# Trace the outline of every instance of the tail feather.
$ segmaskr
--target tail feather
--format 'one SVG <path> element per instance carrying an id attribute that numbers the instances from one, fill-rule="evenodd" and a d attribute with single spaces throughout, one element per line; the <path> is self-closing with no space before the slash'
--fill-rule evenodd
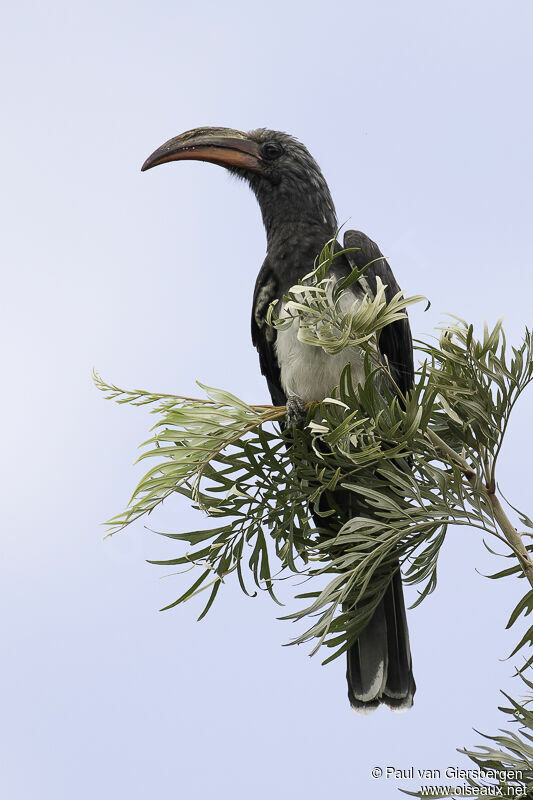
<path id="1" fill-rule="evenodd" d="M 369 702 L 382 694 L 388 670 L 388 659 L 387 632 L 384 605 L 380 603 L 370 622 L 360 635 L 357 641 L 348 652 L 348 668 L 349 674 L 348 681 L 349 689 L 354 697 L 363 702 Z"/>
<path id="2" fill-rule="evenodd" d="M 399 567 L 394 573 L 383 597 L 370 620 L 355 642 L 347 652 L 347 677 L 349 701 L 353 709 L 360 713 L 368 713 L 383 704 L 392 709 L 401 710 L 411 708 L 416 687 L 413 675 L 409 638 L 401 575 Z M 338 516 L 326 519 L 315 513 L 314 518 L 318 529 L 335 534 L 344 520 L 366 512 L 357 503 L 353 494 L 344 490 L 338 490 L 320 497 L 319 506 L 320 511 L 335 509 Z"/>
<path id="3" fill-rule="evenodd" d="M 357 711 L 364 713 L 374 710 L 382 703 L 393 709 L 399 710 L 411 707 L 416 687 L 413 676 L 404 598 L 400 572 L 396 571 L 384 596 L 367 626 L 347 653 L 347 671 L 348 693 L 351 706 Z"/>

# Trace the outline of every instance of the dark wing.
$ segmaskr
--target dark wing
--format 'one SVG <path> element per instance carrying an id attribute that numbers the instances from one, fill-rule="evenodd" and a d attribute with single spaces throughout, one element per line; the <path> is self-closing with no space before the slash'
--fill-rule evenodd
<path id="1" fill-rule="evenodd" d="M 274 405 L 285 405 L 286 397 L 281 385 L 280 367 L 277 360 L 275 347 L 276 335 L 275 329 L 266 323 L 266 316 L 270 303 L 279 297 L 279 288 L 277 279 L 270 267 L 267 256 L 257 277 L 253 299 L 251 325 L 252 341 L 259 353 L 260 365 L 262 373 L 266 378 Z"/>
<path id="2" fill-rule="evenodd" d="M 371 291 L 375 293 L 377 285 L 376 276 L 379 276 L 382 282 L 386 287 L 385 294 L 388 302 L 400 289 L 390 267 L 377 246 L 371 239 L 361 232 L 350 230 L 345 233 L 344 240 L 344 248 L 360 248 L 346 254 L 351 266 L 361 268 L 369 264 L 365 272 L 365 276 Z M 386 326 L 382 331 L 379 338 L 379 348 L 381 353 L 387 357 L 393 377 L 403 394 L 412 387 L 414 376 L 412 341 L 409 323 L 407 319 L 403 319 Z"/>
<path id="3" fill-rule="evenodd" d="M 367 626 L 348 652 L 348 693 L 352 707 L 357 711 L 365 712 L 383 703 L 392 708 L 400 709 L 412 706 L 416 688 L 413 673 L 401 577 L 396 571 L 384 596 Z M 363 233 L 356 231 L 347 231 L 344 237 L 344 248 L 358 248 L 345 255 L 352 267 L 366 267 L 365 276 L 371 292 L 376 292 L 377 275 L 386 287 L 386 297 L 389 301 L 400 289 L 389 266 L 376 244 Z M 410 390 L 414 377 L 412 342 L 408 319 L 403 319 L 384 327 L 379 338 L 379 348 L 382 354 L 387 357 L 393 377 L 402 392 Z M 382 675 L 381 687 L 376 695 L 376 676 Z"/>

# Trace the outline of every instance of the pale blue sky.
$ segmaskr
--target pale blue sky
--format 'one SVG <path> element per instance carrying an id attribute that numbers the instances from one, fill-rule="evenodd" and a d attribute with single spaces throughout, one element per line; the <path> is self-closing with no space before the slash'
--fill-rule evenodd
<path id="1" fill-rule="evenodd" d="M 0 563 L 2 696 L 0 731 L 0 795 L 11 800 L 80 800 L 116 798 L 322 798 L 327 794 L 372 800 L 393 796 L 397 785 L 369 777 L 374 764 L 424 767 L 469 766 L 454 750 L 477 740 L 471 726 L 491 733 L 504 721 L 496 710 L 499 687 L 511 688 L 512 663 L 503 661 L 516 637 L 502 630 L 522 586 L 490 582 L 477 574 L 501 568 L 472 530 L 451 531 L 443 552 L 438 591 L 409 616 L 417 693 L 412 712 L 358 717 L 347 706 L 343 662 L 324 668 L 302 648 L 281 648 L 294 632 L 268 598 L 249 599 L 229 584 L 204 622 L 196 624 L 199 602 L 162 614 L 156 610 L 178 596 L 185 582 L 145 563 L 145 559 L 177 556 L 180 546 L 150 534 L 140 524 L 104 543 L 100 523 L 123 507 L 141 471 L 131 464 L 152 420 L 145 410 L 107 404 L 90 384 L 92 366 L 117 384 L 190 394 L 197 378 L 259 403 L 269 399 L 249 337 L 250 294 L 266 248 L 259 212 L 247 188 L 213 166 L 187 162 L 140 174 L 141 162 L 165 140 L 196 125 L 281 128 L 299 137 L 317 158 L 331 187 L 339 217 L 377 240 L 405 291 L 431 297 L 431 311 L 412 310 L 414 335 L 428 335 L 447 310 L 477 323 L 504 315 L 509 339 L 516 342 L 531 319 L 532 53 L 533 9 L 529 1 L 372 2 L 216 3 L 61 2 L 5 4 L 0 35 L 2 174 L 0 255 L 2 267 L 2 558 Z M 530 457 L 532 395 L 517 409 L 499 471 L 503 491 L 532 514 Z M 177 499 L 150 520 L 153 528 L 180 531 L 202 526 L 203 521 Z"/>

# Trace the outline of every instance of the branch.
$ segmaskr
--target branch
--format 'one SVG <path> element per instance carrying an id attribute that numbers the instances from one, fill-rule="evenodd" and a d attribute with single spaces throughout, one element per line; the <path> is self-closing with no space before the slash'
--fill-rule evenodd
<path id="1" fill-rule="evenodd" d="M 511 548 L 519 560 L 523 573 L 533 588 L 533 562 L 522 540 L 521 536 L 514 527 L 505 513 L 495 493 L 492 481 L 490 485 L 484 487 L 494 518 L 505 536 Z M 437 450 L 448 457 L 463 473 L 471 485 L 475 487 L 476 474 L 465 459 L 438 436 L 435 432 L 428 428 L 426 432 L 428 437 Z"/>
<path id="2" fill-rule="evenodd" d="M 467 479 L 471 482 L 475 479 L 476 475 L 475 471 L 469 466 L 468 462 L 464 459 L 462 455 L 458 453 L 438 436 L 434 431 L 427 427 L 426 433 L 434 447 L 451 460 L 463 473 Z"/>
<path id="3" fill-rule="evenodd" d="M 523 572 L 532 587 L 533 587 L 533 563 L 528 551 L 524 545 L 521 535 L 514 527 L 505 513 L 497 497 L 494 492 L 488 492 L 489 500 L 493 511 L 494 517 L 505 536 L 509 544 L 519 559 Z"/>

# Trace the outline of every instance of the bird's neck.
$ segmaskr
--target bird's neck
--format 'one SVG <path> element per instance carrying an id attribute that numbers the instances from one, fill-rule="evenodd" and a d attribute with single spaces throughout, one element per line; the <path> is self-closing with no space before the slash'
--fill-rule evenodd
<path id="1" fill-rule="evenodd" d="M 260 207 L 266 232 L 269 251 L 273 248 L 280 249 L 288 239 L 292 244 L 296 242 L 301 246 L 314 247 L 318 252 L 328 239 L 335 235 L 337 228 L 336 213 L 329 189 L 321 173 L 317 171 L 312 180 L 303 183 L 286 175 L 279 184 L 271 184 L 263 180 L 250 182 Z"/>
<path id="2" fill-rule="evenodd" d="M 325 243 L 336 234 L 337 224 L 335 210 L 327 186 L 323 192 L 283 192 L 280 188 L 267 197 L 257 192 L 266 233 L 268 254 L 271 261 L 284 271 L 290 266 L 292 270 L 304 274 L 312 269 L 314 259 L 320 252 Z"/>
<path id="3" fill-rule="evenodd" d="M 277 273 L 280 289 L 285 291 L 313 269 L 316 258 L 320 253 L 326 242 L 336 235 L 336 227 L 333 221 L 327 222 L 310 218 L 290 218 L 277 221 L 274 225 L 265 225 L 267 237 L 267 254 L 272 269 Z"/>
<path id="4" fill-rule="evenodd" d="M 336 234 L 336 225 L 332 222 L 310 218 L 299 218 L 285 218 L 277 221 L 272 225 L 265 225 L 267 240 L 267 247 L 269 254 L 282 254 L 286 257 L 291 253 L 295 257 L 298 249 L 305 255 L 311 250 L 316 256 L 327 241 Z"/>

